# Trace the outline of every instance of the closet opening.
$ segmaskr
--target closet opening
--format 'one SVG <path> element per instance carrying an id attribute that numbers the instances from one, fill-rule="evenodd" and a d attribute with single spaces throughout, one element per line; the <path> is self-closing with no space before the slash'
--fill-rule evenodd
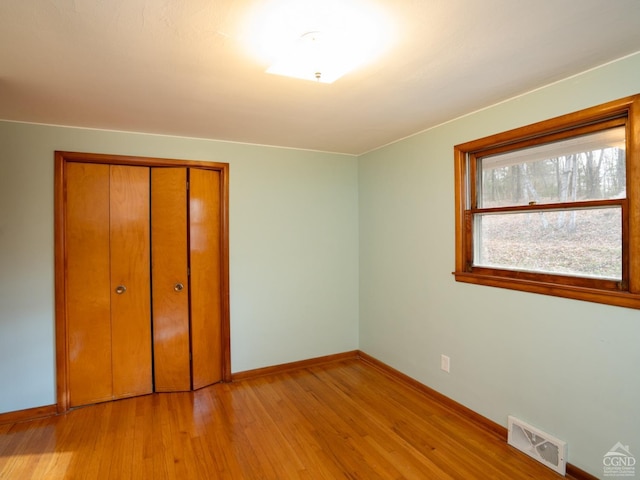
<path id="1" fill-rule="evenodd" d="M 57 408 L 60 413 L 73 407 L 156 392 L 188 391 L 231 379 L 230 355 L 228 238 L 228 164 L 222 163 L 68 152 L 55 152 L 55 265 Z"/>

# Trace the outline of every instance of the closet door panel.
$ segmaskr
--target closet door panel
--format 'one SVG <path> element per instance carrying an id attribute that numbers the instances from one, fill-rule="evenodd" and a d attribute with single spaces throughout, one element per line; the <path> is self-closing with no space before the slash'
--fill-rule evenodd
<path id="1" fill-rule="evenodd" d="M 112 346 L 113 398 L 119 398 L 144 394 L 152 392 L 151 312 L 150 281 L 150 244 L 149 167 L 120 166 L 112 165 L 111 170 L 110 220 L 111 252 L 111 312 Z"/>
<path id="2" fill-rule="evenodd" d="M 153 325 L 155 392 L 185 391 L 191 389 L 189 330 L 189 294 L 187 270 L 188 262 L 187 223 L 187 168 L 153 168 L 151 172 L 152 244 Z"/>
<path id="3" fill-rule="evenodd" d="M 73 407 L 111 399 L 112 391 L 111 360 L 109 215 L 109 165 L 67 163 L 65 172 L 66 208 L 65 242 L 66 246 L 66 291 L 69 406 Z"/>
<path id="4" fill-rule="evenodd" d="M 220 173 L 216 171 L 191 168 L 189 172 L 189 198 L 191 293 L 191 331 L 193 388 L 195 389 L 221 381 L 222 377 L 221 332 L 221 247 L 220 240 L 221 222 L 220 199 Z"/>

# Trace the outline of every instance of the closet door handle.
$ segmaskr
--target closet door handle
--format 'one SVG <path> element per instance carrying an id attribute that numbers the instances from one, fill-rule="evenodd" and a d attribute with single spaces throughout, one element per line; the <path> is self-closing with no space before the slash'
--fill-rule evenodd
<path id="1" fill-rule="evenodd" d="M 120 285 L 116 287 L 115 292 L 115 293 L 120 295 L 126 292 L 126 288 L 124 285 Z"/>
<path id="2" fill-rule="evenodd" d="M 174 286 L 174 290 L 177 292 L 179 292 L 183 290 L 184 286 L 182 283 L 178 283 Z"/>

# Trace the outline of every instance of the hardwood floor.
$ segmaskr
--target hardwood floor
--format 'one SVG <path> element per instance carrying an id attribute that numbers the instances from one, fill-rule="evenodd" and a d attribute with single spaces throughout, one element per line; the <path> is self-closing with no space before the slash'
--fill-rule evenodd
<path id="1" fill-rule="evenodd" d="M 360 360 L 353 359 L 227 384 L 219 384 L 193 392 L 155 394 L 85 407 L 51 418 L 0 426 L 0 478 L 5 479 L 287 479 L 556 479 L 562 477 L 510 447 L 501 439 L 403 384 L 397 382 Z"/>

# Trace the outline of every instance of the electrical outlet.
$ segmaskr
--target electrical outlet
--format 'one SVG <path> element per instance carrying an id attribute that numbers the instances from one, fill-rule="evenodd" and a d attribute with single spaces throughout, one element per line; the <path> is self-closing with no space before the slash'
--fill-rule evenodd
<path id="1" fill-rule="evenodd" d="M 441 370 L 442 370 L 448 373 L 450 372 L 450 357 L 443 354 L 441 356 Z"/>

